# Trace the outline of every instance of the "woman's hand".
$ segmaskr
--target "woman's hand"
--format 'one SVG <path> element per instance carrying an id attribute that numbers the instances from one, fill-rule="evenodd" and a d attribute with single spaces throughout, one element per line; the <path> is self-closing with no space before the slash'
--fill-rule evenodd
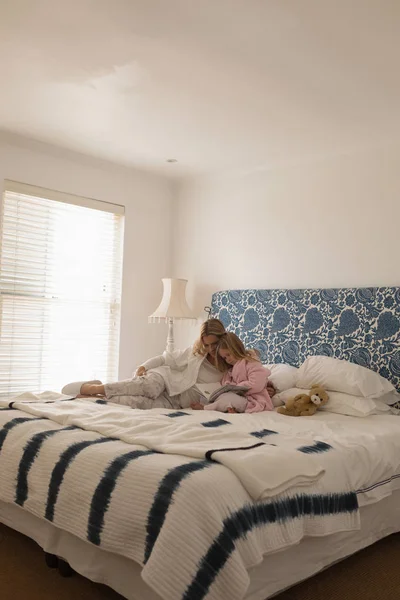
<path id="1" fill-rule="evenodd" d="M 139 377 L 140 377 L 146 374 L 146 370 L 144 366 L 139 366 L 136 372 L 136 376 Z"/>
<path id="2" fill-rule="evenodd" d="M 192 410 L 204 410 L 204 405 L 199 402 L 192 402 L 190 406 Z"/>

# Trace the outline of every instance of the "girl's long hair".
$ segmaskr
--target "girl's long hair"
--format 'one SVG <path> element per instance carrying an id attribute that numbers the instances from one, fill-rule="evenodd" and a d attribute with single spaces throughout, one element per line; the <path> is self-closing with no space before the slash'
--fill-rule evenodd
<path id="1" fill-rule="evenodd" d="M 219 355 L 219 351 L 222 349 L 228 350 L 237 360 L 255 361 L 260 362 L 255 350 L 247 350 L 240 338 L 233 333 L 227 332 L 226 335 L 221 338 L 216 349 L 216 365 L 221 370 L 225 370 L 230 367 L 223 358 Z"/>
<path id="2" fill-rule="evenodd" d="M 204 322 L 201 327 L 200 332 L 200 336 L 196 341 L 193 346 L 193 354 L 198 355 L 204 356 L 208 353 L 204 346 L 203 339 L 206 336 L 213 335 L 217 337 L 219 341 L 226 335 L 226 331 L 224 325 L 220 320 L 215 318 L 211 318 Z"/>

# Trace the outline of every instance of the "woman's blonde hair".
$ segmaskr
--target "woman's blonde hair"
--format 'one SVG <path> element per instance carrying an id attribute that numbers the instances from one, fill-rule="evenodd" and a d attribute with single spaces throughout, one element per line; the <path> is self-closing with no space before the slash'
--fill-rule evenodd
<path id="1" fill-rule="evenodd" d="M 204 356 L 208 353 L 204 346 L 203 339 L 206 336 L 212 335 L 216 336 L 220 340 L 227 333 L 223 324 L 220 320 L 215 318 L 211 318 L 204 322 L 201 327 L 200 331 L 200 335 L 194 344 L 193 349 L 193 354 L 198 355 Z"/>
<path id="2" fill-rule="evenodd" d="M 224 337 L 222 337 L 219 342 L 216 351 L 216 364 L 219 369 L 222 370 L 226 369 L 227 362 L 219 355 L 219 351 L 222 349 L 228 350 L 237 360 L 245 359 L 247 361 L 255 361 L 259 362 L 259 359 L 254 350 L 247 350 L 240 338 L 233 333 L 228 332 Z"/>

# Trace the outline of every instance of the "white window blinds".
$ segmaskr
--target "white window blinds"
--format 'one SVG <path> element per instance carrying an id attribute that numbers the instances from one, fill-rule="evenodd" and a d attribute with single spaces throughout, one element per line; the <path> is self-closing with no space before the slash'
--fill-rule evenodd
<path id="1" fill-rule="evenodd" d="M 6 181 L 1 226 L 0 275 L 0 396 L 11 396 L 27 391 L 38 392 L 48 390 L 60 391 L 64 384 L 72 380 L 99 379 L 103 381 L 117 380 L 122 269 L 123 219 L 123 207 L 36 188 Z"/>

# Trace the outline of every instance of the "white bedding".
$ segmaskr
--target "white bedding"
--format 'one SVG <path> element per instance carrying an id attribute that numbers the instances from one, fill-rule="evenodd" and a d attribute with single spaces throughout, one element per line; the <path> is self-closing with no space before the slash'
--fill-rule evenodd
<path id="1" fill-rule="evenodd" d="M 205 445 L 197 455 L 194 449 L 202 442 L 199 438 L 189 454 L 187 437 L 176 434 L 193 422 L 192 432 L 200 433 L 202 420 L 211 420 L 209 415 L 189 411 L 168 420 L 170 435 L 173 430 L 182 456 L 168 453 L 167 439 L 160 455 L 160 432 L 154 443 L 154 422 L 166 421 L 169 411 L 157 411 L 161 416 L 114 405 L 107 406 L 85 401 L 74 401 L 50 405 L 36 404 L 21 407 L 26 411 L 0 411 L 0 446 L 0 499 L 6 502 L 15 502 L 39 517 L 46 517 L 56 525 L 111 552 L 122 554 L 144 565 L 142 576 L 163 598 L 174 600 L 178 598 L 243 598 L 249 582 L 247 570 L 261 562 L 263 555 L 292 545 L 307 535 L 324 535 L 339 531 L 349 531 L 359 526 L 358 511 L 353 499 L 361 505 L 376 501 L 400 486 L 400 417 L 375 416 L 362 419 L 320 413 L 313 417 L 293 419 L 273 413 L 222 416 L 238 437 L 265 430 L 270 432 L 254 439 L 278 444 L 282 436 L 284 452 L 290 439 L 293 448 L 309 448 L 303 454 L 326 472 L 312 485 L 292 488 L 272 500 L 254 504 L 238 478 L 238 470 L 203 460 Z M 83 447 L 62 473 L 62 462 L 80 443 Z M 55 498 L 48 498 L 47 491 L 56 477 L 60 479 Z M 214 448 L 217 438 L 214 433 L 224 428 L 204 428 Z M 142 426 L 140 446 L 134 445 L 135 435 Z M 219 442 L 230 443 L 227 434 L 220 433 Z M 101 437 L 119 434 L 120 441 Z M 10 426 L 16 417 L 26 419 Z M 222 560 L 222 565 L 212 564 L 213 559 Z M 150 420 L 153 434 L 148 436 Z M 252 450 L 244 454 L 247 462 Z M 116 465 L 121 470 L 115 479 Z M 127 464 L 122 458 L 130 454 Z M 48 511 L 49 501 L 54 514 Z M 79 423 L 86 431 L 76 428 Z M 221 452 L 214 456 L 220 460 Z"/>
<path id="2" fill-rule="evenodd" d="M 19 408 L 33 415 L 50 419 L 65 427 L 74 425 L 86 430 L 96 432 L 108 437 L 158 452 L 200 459 L 211 458 L 226 466 L 236 475 L 252 498 L 256 500 L 274 496 L 296 485 L 305 485 L 317 481 L 324 473 L 323 461 L 317 455 L 298 451 L 298 447 L 306 447 L 313 443 L 313 437 L 307 436 L 294 438 L 289 427 L 287 436 L 285 423 L 281 423 L 273 445 L 258 436 L 254 429 L 254 420 L 245 415 L 233 423 L 221 417 L 211 415 L 207 412 L 153 410 L 141 411 L 129 409 L 121 410 L 121 406 L 110 403 L 106 406 L 89 400 L 79 400 L 70 402 L 36 403 L 13 402 L 13 409 Z M 347 491 L 348 487 L 344 482 L 342 490 Z"/>

